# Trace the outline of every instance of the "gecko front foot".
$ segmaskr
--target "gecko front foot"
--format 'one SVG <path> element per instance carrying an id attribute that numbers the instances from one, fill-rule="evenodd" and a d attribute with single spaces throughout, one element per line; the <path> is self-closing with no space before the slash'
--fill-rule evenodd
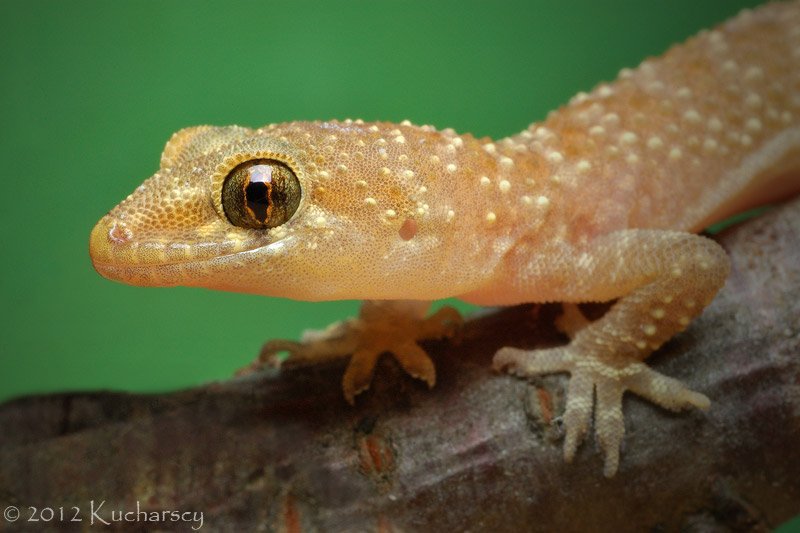
<path id="1" fill-rule="evenodd" d="M 342 357 L 351 356 L 342 381 L 344 396 L 350 404 L 354 404 L 355 396 L 369 387 L 378 358 L 384 352 L 392 354 L 408 374 L 425 382 L 431 387 L 435 384 L 436 375 L 433 363 L 416 341 L 452 336 L 461 324 L 461 317 L 455 309 L 445 306 L 430 316 L 425 316 L 430 303 L 415 301 L 365 301 L 362 305 L 359 317 L 336 323 L 323 330 L 306 332 L 301 342 L 278 340 L 268 341 L 262 349 L 257 361 L 246 370 L 251 371 L 259 366 L 304 365 Z M 280 352 L 289 352 L 288 360 L 282 361 L 276 356 Z"/>
<path id="2" fill-rule="evenodd" d="M 572 460 L 581 441 L 588 431 L 593 408 L 595 432 L 605 458 L 604 473 L 606 477 L 614 476 L 618 468 L 620 447 L 624 432 L 624 423 L 622 410 L 622 395 L 628 390 L 670 410 L 678 410 L 690 407 L 707 409 L 711 403 L 707 397 L 688 389 L 679 381 L 656 372 L 640 361 L 619 356 L 611 358 L 594 353 L 591 348 L 581 347 L 574 342 L 564 347 L 536 350 L 524 350 L 513 348 L 503 348 L 496 353 L 493 363 L 495 370 L 506 370 L 522 378 L 540 374 L 571 373 L 567 394 L 566 408 L 563 417 L 566 433 L 563 456 L 568 463 Z"/>

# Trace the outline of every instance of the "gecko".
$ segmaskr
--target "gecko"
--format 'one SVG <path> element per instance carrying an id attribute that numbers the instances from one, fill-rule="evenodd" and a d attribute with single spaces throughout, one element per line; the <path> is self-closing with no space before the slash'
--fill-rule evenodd
<path id="1" fill-rule="evenodd" d="M 650 368 L 644 360 L 698 316 L 724 285 L 730 267 L 726 253 L 714 240 L 697 234 L 710 224 L 751 207 L 779 201 L 800 191 L 800 2 L 794 1 L 751 9 L 631 69 L 623 69 L 615 80 L 581 94 L 518 134 L 497 141 L 424 125 L 356 120 L 279 123 L 259 128 L 198 126 L 178 130 L 165 145 L 157 172 L 99 221 L 90 234 L 90 257 L 97 272 L 110 279 L 141 286 L 193 286 L 310 301 L 364 299 L 358 316 L 296 341 L 269 342 L 261 356 L 286 348 L 292 358 L 312 361 L 349 354 L 342 387 L 349 403 L 370 384 L 378 356 L 389 352 L 410 375 L 434 386 L 436 369 L 418 341 L 452 334 L 459 323 L 458 313 L 446 307 L 427 317 L 431 301 L 451 297 L 479 305 L 500 306 L 541 302 L 564 302 L 563 328 L 571 340 L 564 346 L 531 350 L 503 346 L 494 356 L 493 367 L 524 378 L 553 373 L 570 374 L 564 415 L 564 458 L 570 462 L 592 426 L 603 455 L 605 476 L 616 474 L 624 432 L 622 397 L 626 390 L 667 409 L 709 408 L 709 398 Z M 585 302 L 614 302 L 606 313 L 592 322 L 583 317 L 576 305 Z"/>

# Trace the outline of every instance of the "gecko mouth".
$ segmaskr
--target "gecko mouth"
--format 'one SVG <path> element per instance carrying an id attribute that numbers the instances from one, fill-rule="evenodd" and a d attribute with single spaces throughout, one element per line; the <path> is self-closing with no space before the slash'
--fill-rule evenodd
<path id="1" fill-rule="evenodd" d="M 89 252 L 95 270 L 105 278 L 137 285 L 169 285 L 186 284 L 185 278 L 188 272 L 196 273 L 208 267 L 210 263 L 244 253 L 261 247 L 268 243 L 264 238 L 224 239 L 216 241 L 212 235 L 204 242 L 194 235 L 192 239 L 180 239 L 181 234 L 170 240 L 140 239 L 134 238 L 134 233 L 124 222 L 107 215 L 97 223 L 91 232 L 89 242 Z"/>

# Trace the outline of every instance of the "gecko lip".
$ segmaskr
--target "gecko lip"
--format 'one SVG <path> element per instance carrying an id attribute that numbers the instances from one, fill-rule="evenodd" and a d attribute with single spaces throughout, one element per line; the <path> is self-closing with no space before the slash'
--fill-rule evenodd
<path id="1" fill-rule="evenodd" d="M 97 223 L 91 232 L 89 240 L 89 252 L 94 268 L 103 276 L 112 279 L 125 281 L 130 274 L 174 270 L 179 267 L 199 266 L 214 260 L 262 247 L 265 243 L 258 239 L 249 239 L 242 241 L 227 240 L 219 243 L 215 242 L 187 244 L 173 241 L 140 241 L 135 239 L 135 234 L 123 221 L 106 216 Z"/>

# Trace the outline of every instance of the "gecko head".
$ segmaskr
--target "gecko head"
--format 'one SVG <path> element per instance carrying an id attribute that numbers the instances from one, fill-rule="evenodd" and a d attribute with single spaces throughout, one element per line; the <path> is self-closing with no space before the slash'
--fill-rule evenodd
<path id="1" fill-rule="evenodd" d="M 440 259 L 438 236 L 421 221 L 443 222 L 448 210 L 432 213 L 419 195 L 438 184 L 423 181 L 433 173 L 412 163 L 420 159 L 413 151 L 427 154 L 430 146 L 408 146 L 396 125 L 380 126 L 349 122 L 300 122 L 275 125 L 256 130 L 234 126 L 222 127 L 199 126 L 178 131 L 166 144 L 158 171 L 97 223 L 90 236 L 90 254 L 96 270 L 104 277 L 136 285 L 159 286 L 187 285 L 308 300 L 409 297 L 408 284 L 418 287 L 422 298 L 434 297 L 418 275 Z"/>

